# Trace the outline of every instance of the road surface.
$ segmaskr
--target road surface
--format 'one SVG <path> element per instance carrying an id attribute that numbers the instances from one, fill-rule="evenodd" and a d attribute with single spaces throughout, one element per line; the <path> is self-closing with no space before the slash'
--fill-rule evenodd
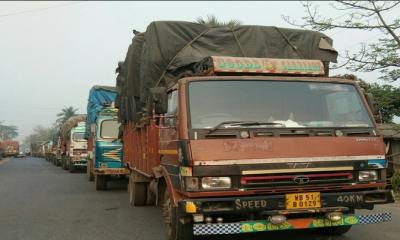
<path id="1" fill-rule="evenodd" d="M 160 210 L 155 207 L 147 207 L 133 208 L 129 206 L 124 179 L 114 183 L 111 190 L 103 192 L 97 192 L 93 182 L 88 182 L 84 173 L 70 173 L 42 159 L 27 157 L 18 159 L 14 158 L 0 160 L 0 240 L 49 240 L 53 239 L 68 240 L 107 240 L 165 240 L 164 231 Z M 381 206 L 375 211 L 390 211 L 393 215 L 393 221 L 385 224 L 354 226 L 352 230 L 344 236 L 336 237 L 329 237 L 307 233 L 303 231 L 248 235 L 205 238 L 200 239 L 255 240 L 267 239 L 280 240 L 311 240 L 374 240 L 378 239 L 393 240 L 398 240 L 400 233 L 400 208 L 395 204 Z"/>

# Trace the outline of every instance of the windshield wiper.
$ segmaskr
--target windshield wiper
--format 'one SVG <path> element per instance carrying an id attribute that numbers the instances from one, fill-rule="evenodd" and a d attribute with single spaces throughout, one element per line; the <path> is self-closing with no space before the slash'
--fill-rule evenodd
<path id="1" fill-rule="evenodd" d="M 248 121 L 225 121 L 216 125 L 215 127 L 211 128 L 209 132 L 207 133 L 209 134 L 220 128 L 220 127 L 225 125 L 234 126 L 246 126 L 263 125 L 275 125 L 284 126 L 284 124 L 280 123 L 270 122 L 266 122 Z"/>

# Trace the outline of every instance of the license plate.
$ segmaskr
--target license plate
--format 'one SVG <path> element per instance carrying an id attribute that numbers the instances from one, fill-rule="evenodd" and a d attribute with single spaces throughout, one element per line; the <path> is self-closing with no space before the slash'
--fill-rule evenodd
<path id="1" fill-rule="evenodd" d="M 319 208 L 321 207 L 320 198 L 320 193 L 318 192 L 312 192 L 308 193 L 302 193 L 290 194 L 286 194 L 286 209 L 296 209 L 315 208 Z"/>

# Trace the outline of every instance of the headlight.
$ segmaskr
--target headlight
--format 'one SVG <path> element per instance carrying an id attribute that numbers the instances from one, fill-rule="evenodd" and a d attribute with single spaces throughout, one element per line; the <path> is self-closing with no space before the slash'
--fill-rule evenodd
<path id="1" fill-rule="evenodd" d="M 201 183 L 202 188 L 206 190 L 219 189 L 224 189 L 231 188 L 231 178 L 229 177 L 203 177 Z"/>
<path id="2" fill-rule="evenodd" d="M 199 189 L 199 179 L 196 177 L 185 177 L 185 178 L 184 182 L 186 191 L 198 191 Z"/>
<path id="3" fill-rule="evenodd" d="M 378 174 L 376 170 L 370 170 L 366 171 L 359 171 L 359 181 L 370 181 L 377 180 L 378 178 Z"/>

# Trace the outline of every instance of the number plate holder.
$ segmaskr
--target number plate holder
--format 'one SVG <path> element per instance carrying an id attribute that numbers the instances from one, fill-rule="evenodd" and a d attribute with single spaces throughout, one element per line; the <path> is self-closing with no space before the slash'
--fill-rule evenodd
<path id="1" fill-rule="evenodd" d="M 301 193 L 287 194 L 285 195 L 286 199 L 286 209 L 298 209 L 317 208 L 321 208 L 320 192 L 310 192 L 308 193 Z"/>

